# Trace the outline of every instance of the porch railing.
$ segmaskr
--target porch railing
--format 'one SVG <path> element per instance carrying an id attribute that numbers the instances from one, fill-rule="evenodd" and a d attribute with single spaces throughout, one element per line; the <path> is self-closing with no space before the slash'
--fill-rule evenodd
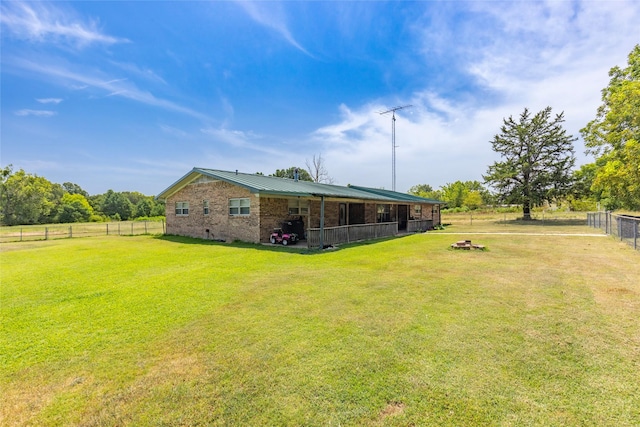
<path id="1" fill-rule="evenodd" d="M 323 245 L 332 245 L 385 237 L 397 235 L 398 231 L 398 222 L 390 222 L 388 223 L 366 224 L 331 227 L 324 227 Z M 307 231 L 307 244 L 309 248 L 315 248 L 320 246 L 320 228 L 309 228 Z"/>
<path id="2" fill-rule="evenodd" d="M 426 231 L 432 229 L 433 229 L 433 220 L 409 220 L 407 224 L 407 232 L 413 232 Z"/>

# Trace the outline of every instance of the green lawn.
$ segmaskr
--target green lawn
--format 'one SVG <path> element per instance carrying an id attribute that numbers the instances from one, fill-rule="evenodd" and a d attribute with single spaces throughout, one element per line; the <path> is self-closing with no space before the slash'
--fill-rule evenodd
<path id="1" fill-rule="evenodd" d="M 455 251 L 449 245 L 466 236 L 430 232 L 312 254 L 303 249 L 215 243 L 181 238 L 143 236 L 87 238 L 3 244 L 1 253 L 0 348 L 0 425 L 234 425 L 325 425 L 329 426 L 428 425 L 573 425 L 625 426 L 640 425 L 640 255 L 630 247 L 607 237 L 541 235 L 470 235 L 471 240 L 488 246 L 486 251 Z M 581 233 L 598 231 L 569 224 L 566 229 Z M 472 231 L 455 225 L 445 232 Z M 517 231 L 529 232 L 532 226 L 520 226 Z"/>

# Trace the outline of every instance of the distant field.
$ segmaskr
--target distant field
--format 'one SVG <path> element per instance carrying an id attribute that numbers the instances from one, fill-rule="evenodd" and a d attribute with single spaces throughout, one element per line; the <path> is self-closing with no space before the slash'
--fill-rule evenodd
<path id="1" fill-rule="evenodd" d="M 537 225 L 507 225 L 515 234 L 475 235 L 475 225 L 453 225 L 443 232 L 432 232 L 312 253 L 303 249 L 219 243 L 163 236 L 108 237 L 9 243 L 1 245 L 0 370 L 0 425 L 84 425 L 88 426 L 193 425 L 324 425 L 328 426 L 487 425 L 553 425 L 638 426 L 640 418 L 640 254 L 612 238 L 575 235 L 528 235 Z M 487 247 L 486 251 L 456 251 L 449 244 L 466 237 Z M 561 233 L 598 233 L 584 225 L 557 225 Z"/>
<path id="2" fill-rule="evenodd" d="M 544 217 L 540 214 L 533 215 L 533 221 L 521 221 L 522 213 L 468 213 L 442 213 L 442 223 L 447 225 L 447 229 L 452 229 L 457 231 L 480 232 L 493 232 L 497 233 L 510 232 L 517 232 L 549 234 L 567 233 L 600 234 L 601 231 L 587 226 L 586 214 L 578 212 L 561 212 L 554 215 L 545 214 Z"/>
<path id="3" fill-rule="evenodd" d="M 442 212 L 442 222 L 446 224 L 452 224 L 458 226 L 474 225 L 484 227 L 498 225 L 504 227 L 514 226 L 518 227 L 521 226 L 534 227 L 538 229 L 545 227 L 551 227 L 550 230 L 566 225 L 574 226 L 587 225 L 587 216 L 585 212 L 548 211 L 532 212 L 532 221 L 522 221 L 522 212 L 498 213 L 500 212 L 474 212 L 454 213 Z"/>

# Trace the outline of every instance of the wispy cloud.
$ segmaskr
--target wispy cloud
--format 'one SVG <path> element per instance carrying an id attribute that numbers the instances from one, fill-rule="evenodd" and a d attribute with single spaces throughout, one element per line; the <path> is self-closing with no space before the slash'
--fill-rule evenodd
<path id="1" fill-rule="evenodd" d="M 303 46 L 298 43 L 289 30 L 286 20 L 286 15 L 281 3 L 277 2 L 266 2 L 240 1 L 238 3 L 254 21 L 275 31 L 289 43 L 297 49 L 309 56 L 314 57 Z"/>
<path id="2" fill-rule="evenodd" d="M 31 116 L 46 117 L 50 117 L 56 115 L 57 113 L 53 111 L 47 110 L 20 109 L 22 110 L 15 111 L 15 115 L 20 116 Z"/>
<path id="3" fill-rule="evenodd" d="M 197 111 L 165 99 L 159 98 L 147 91 L 142 90 L 126 78 L 120 78 L 114 79 L 106 77 L 100 72 L 94 71 L 75 72 L 60 64 L 33 61 L 28 59 L 20 59 L 16 58 L 11 61 L 12 66 L 40 74 L 52 79 L 58 80 L 63 84 L 68 86 L 97 89 L 105 92 L 103 96 L 118 96 L 147 105 L 152 106 L 179 113 L 188 115 L 203 121 L 209 121 L 210 117 Z"/>
<path id="4" fill-rule="evenodd" d="M 64 100 L 60 98 L 37 98 L 36 101 L 43 104 L 58 104 L 62 102 Z"/>
<path id="5" fill-rule="evenodd" d="M 160 124 L 159 127 L 163 133 L 182 139 L 183 139 L 189 136 L 189 134 L 183 130 L 175 127 L 163 124 Z"/>
<path id="6" fill-rule="evenodd" d="M 265 144 L 262 136 L 250 131 L 245 131 L 230 129 L 223 126 L 216 128 L 211 127 L 199 129 L 201 133 L 210 137 L 215 142 L 224 144 L 236 148 L 242 148 L 244 153 L 248 155 L 250 153 L 254 154 L 258 153 L 263 156 L 265 153 L 273 156 L 284 157 L 288 153 L 283 149 L 278 149 L 276 144 Z"/>
<path id="7" fill-rule="evenodd" d="M 580 74 L 592 70 L 594 66 L 607 69 L 620 61 L 620 47 L 624 46 L 627 53 L 638 40 L 637 22 L 640 18 L 640 8 L 635 1 L 622 0 L 614 2 L 560 2 L 556 1 L 507 3 L 475 2 L 470 4 L 478 18 L 482 18 L 489 24 L 470 35 L 483 43 L 464 43 L 478 49 L 468 63 L 468 70 L 487 86 L 500 90 L 518 89 L 518 85 L 513 85 L 515 79 L 521 82 L 535 82 L 571 71 Z M 500 34 L 496 37 L 490 37 L 488 33 Z M 520 83 L 519 88 L 527 87 Z"/>
<path id="8" fill-rule="evenodd" d="M 3 2 L 0 8 L 0 21 L 9 33 L 18 38 L 36 42 L 43 42 L 56 43 L 63 42 L 81 47 L 95 43 L 108 44 L 127 42 L 126 39 L 114 37 L 103 33 L 100 29 L 97 21 L 89 20 L 84 22 L 73 13 L 46 3 L 30 3 L 14 1 Z"/>
<path id="9" fill-rule="evenodd" d="M 244 131 L 226 129 L 224 128 L 202 128 L 201 132 L 214 138 L 216 141 L 236 147 L 250 147 L 250 139 L 255 138 L 255 135 Z"/>
<path id="10" fill-rule="evenodd" d="M 150 81 L 158 83 L 166 84 L 166 81 L 152 70 L 148 69 L 142 68 L 135 64 L 115 61 L 110 61 L 110 63 L 119 68 L 137 77 Z"/>

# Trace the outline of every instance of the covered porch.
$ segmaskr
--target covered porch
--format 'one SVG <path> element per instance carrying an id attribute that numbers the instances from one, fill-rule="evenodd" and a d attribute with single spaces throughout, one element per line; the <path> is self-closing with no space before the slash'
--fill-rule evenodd
<path id="1" fill-rule="evenodd" d="M 317 228 L 308 228 L 306 237 L 308 248 L 315 248 L 321 246 L 333 245 L 394 236 L 399 234 L 399 222 L 389 222 L 365 224 L 345 225 L 340 226 Z M 403 232 L 410 233 L 424 231 L 433 228 L 433 220 L 420 219 L 422 220 L 407 220 Z"/>

